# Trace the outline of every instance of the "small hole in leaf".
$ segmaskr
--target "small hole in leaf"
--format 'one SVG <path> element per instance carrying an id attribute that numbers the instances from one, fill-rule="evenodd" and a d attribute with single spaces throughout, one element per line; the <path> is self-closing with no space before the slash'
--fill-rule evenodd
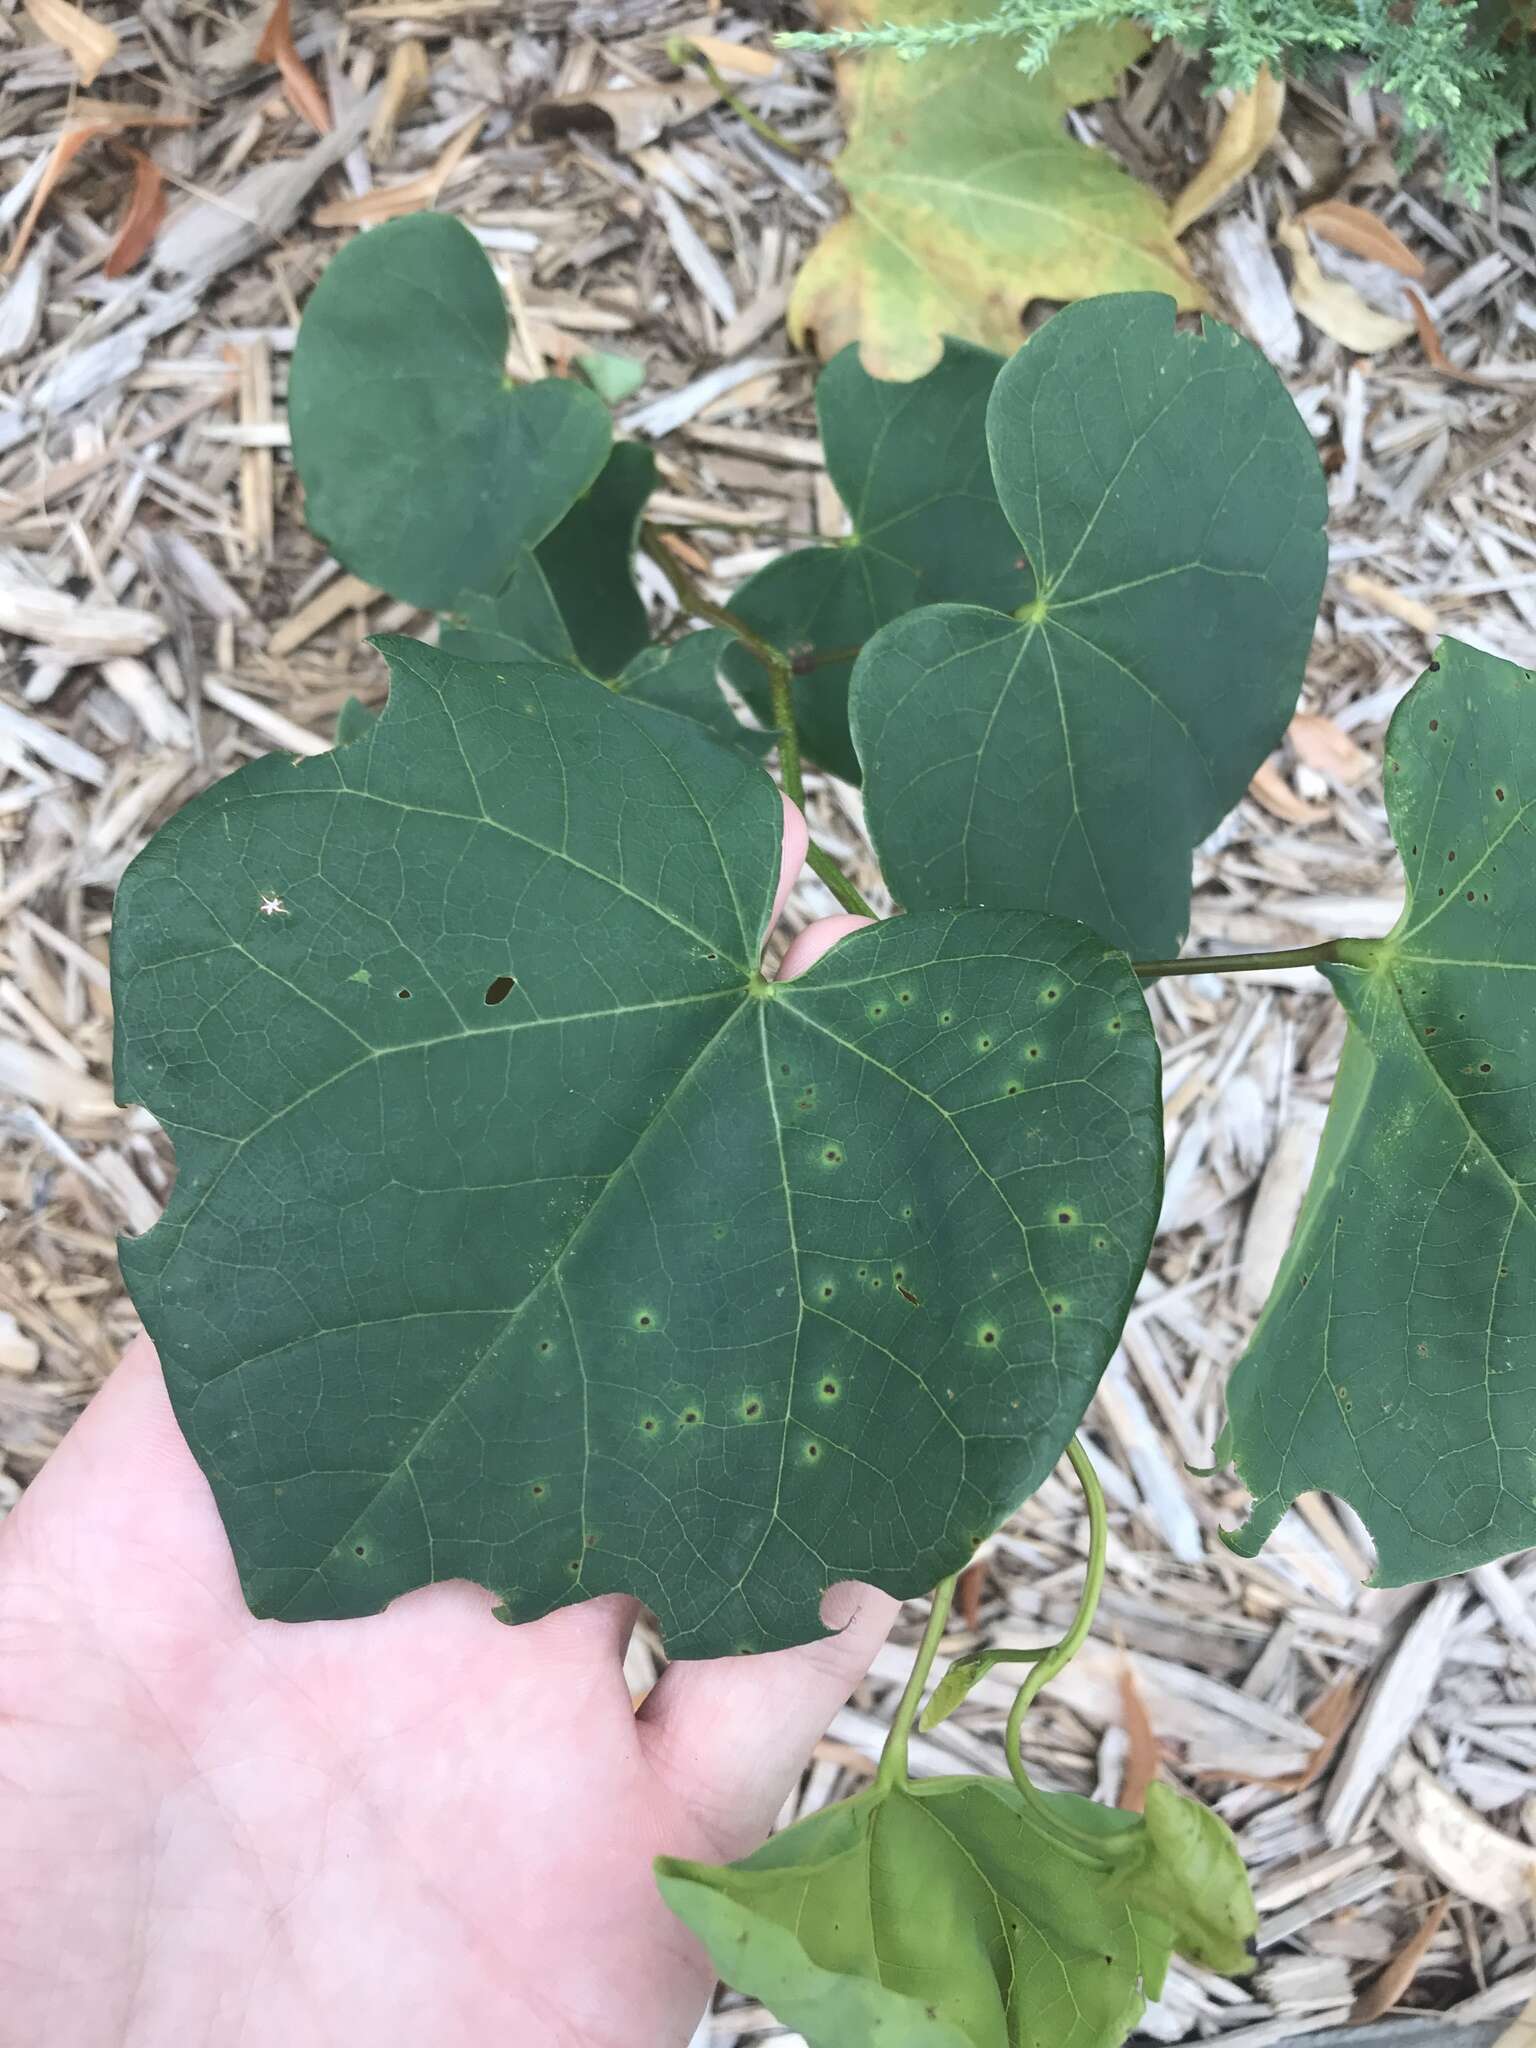
<path id="1" fill-rule="evenodd" d="M 1108 1240 L 1101 1236 L 1094 1239 L 1094 1246 L 1095 1250 L 1100 1251 L 1107 1249 Z"/>
<path id="2" fill-rule="evenodd" d="M 367 1556 L 366 1546 L 358 1543 L 355 1547 L 355 1554 L 361 1558 Z"/>
<path id="3" fill-rule="evenodd" d="M 635 1318 L 637 1328 L 648 1329 L 653 1327 L 654 1319 L 652 1314 L 647 1311 L 640 1311 Z"/>
<path id="4" fill-rule="evenodd" d="M 1065 1225 L 1073 1222 L 1074 1218 L 1073 1212 L 1069 1209 L 1062 1209 L 1057 1212 L 1057 1219 L 1058 1223 Z"/>
<path id="5" fill-rule="evenodd" d="M 898 997 L 899 1002 L 903 1004 L 910 1004 L 912 997 L 910 992 L 901 992 Z"/>
<path id="6" fill-rule="evenodd" d="M 1494 793 L 1497 801 L 1501 802 L 1505 801 L 1505 791 L 1500 787 L 1496 787 Z"/>
<path id="7" fill-rule="evenodd" d="M 1020 1091 L 1019 1085 L 1015 1082 L 1007 1085 L 1006 1094 L 1011 1097 L 1017 1095 Z"/>
<path id="8" fill-rule="evenodd" d="M 840 1390 L 836 1381 L 831 1379 L 827 1379 L 822 1382 L 820 1390 L 822 1397 L 829 1400 L 837 1398 Z"/>
<path id="9" fill-rule="evenodd" d="M 883 1017 L 885 1013 L 885 1006 L 880 1004 L 872 1005 L 869 1014 L 871 1018 L 877 1020 Z"/>
<path id="10" fill-rule="evenodd" d="M 541 1497 L 545 1491 L 544 1485 L 540 1483 L 536 1483 L 532 1485 L 530 1490 L 533 1497 Z"/>
<path id="11" fill-rule="evenodd" d="M 657 1427 L 657 1421 L 653 1418 L 647 1417 L 642 1422 L 641 1426 L 643 1431 L 647 1433 L 654 1433 Z"/>
<path id="12" fill-rule="evenodd" d="M 762 1414 L 762 1403 L 754 1399 L 747 1402 L 744 1406 L 742 1412 L 745 1418 L 749 1420 L 756 1420 Z"/>
<path id="13" fill-rule="evenodd" d="M 1050 1304 L 1052 1315 L 1062 1315 L 1065 1311 L 1065 1303 L 1061 1301 L 1054 1301 Z"/>
<path id="14" fill-rule="evenodd" d="M 1122 1030 L 1122 1020 L 1119 1018 L 1115 1018 L 1110 1021 L 1109 1028 L 1110 1032 L 1117 1034 Z"/>
<path id="15" fill-rule="evenodd" d="M 487 1006 L 498 1006 L 517 985 L 513 976 L 503 974 L 494 978 L 486 988 L 484 1001 Z"/>
<path id="16" fill-rule="evenodd" d="M 1487 1074 L 1491 1072 L 1491 1063 L 1485 1062 L 1480 1063 L 1478 1071 L 1483 1074 Z"/>
<path id="17" fill-rule="evenodd" d="M 580 1558 L 568 1560 L 567 1570 L 573 1574 L 579 1574 L 581 1563 Z"/>
<path id="18" fill-rule="evenodd" d="M 544 1340 L 539 1343 L 538 1349 L 541 1354 L 547 1354 L 551 1348 L 549 1340 Z"/>
<path id="19" fill-rule="evenodd" d="M 843 1155 L 834 1147 L 827 1147 L 823 1154 L 823 1159 L 826 1164 L 834 1166 L 843 1164 Z"/>
<path id="20" fill-rule="evenodd" d="M 977 1049 L 982 1052 L 986 1052 L 990 1050 L 992 1045 L 992 1040 L 988 1037 L 983 1037 L 977 1041 Z"/>
<path id="21" fill-rule="evenodd" d="M 1456 856 L 1454 850 L 1448 850 L 1446 857 L 1448 862 L 1454 862 Z"/>
<path id="22" fill-rule="evenodd" d="M 1040 1048 L 1037 1046 L 1031 1046 L 1027 1048 L 1027 1057 L 1033 1060 L 1040 1058 Z"/>
<path id="23" fill-rule="evenodd" d="M 404 1000 L 410 999 L 411 995 L 410 989 L 403 987 L 397 990 L 397 999 Z"/>
<path id="24" fill-rule="evenodd" d="M 689 1408 L 684 1411 L 682 1417 L 683 1423 L 691 1425 L 696 1424 L 701 1420 L 698 1409 Z"/>
<path id="25" fill-rule="evenodd" d="M 952 1012 L 947 1011 L 940 1014 L 939 1022 L 945 1026 L 952 1024 L 953 1020 L 953 1016 Z"/>
<path id="26" fill-rule="evenodd" d="M 1044 992 L 1044 1000 L 1048 1002 L 1053 1002 L 1059 999 L 1059 990 L 1053 987 L 1048 987 Z"/>
<path id="27" fill-rule="evenodd" d="M 829 1283 L 822 1285 L 821 1294 L 823 1299 L 829 1299 L 833 1297 L 835 1291 L 833 1286 Z"/>
<path id="28" fill-rule="evenodd" d="M 807 1460 L 812 1461 L 816 1460 L 820 1454 L 820 1447 L 814 1441 L 806 1445 L 804 1454 Z"/>
<path id="29" fill-rule="evenodd" d="M 994 1345 L 997 1340 L 997 1332 L 991 1328 L 984 1328 L 980 1334 L 980 1341 L 985 1345 Z"/>
<path id="30" fill-rule="evenodd" d="M 1439 722 L 1436 718 L 1429 721 L 1429 731 L 1436 732 L 1439 728 Z M 1437 668 L 1437 664 L 1431 664 L 1432 671 Z"/>
<path id="31" fill-rule="evenodd" d="M 1466 893 L 1466 900 L 1472 902 L 1476 902 L 1476 892 L 1469 889 Z"/>

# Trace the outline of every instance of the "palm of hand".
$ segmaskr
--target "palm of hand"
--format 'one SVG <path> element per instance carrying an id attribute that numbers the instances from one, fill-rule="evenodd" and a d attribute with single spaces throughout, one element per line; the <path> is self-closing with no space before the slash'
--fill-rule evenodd
<path id="1" fill-rule="evenodd" d="M 814 1741 L 863 1671 L 895 1614 L 895 1602 L 865 1586 L 832 1588 L 822 1614 L 838 1636 L 777 1655 L 671 1666 L 637 1716 L 621 1672 L 636 1603 L 608 1596 L 512 1630 L 493 1620 L 491 1595 L 462 1583 L 423 1588 L 372 1619 L 291 1626 L 250 1616 L 210 1491 L 176 1427 L 152 1347 L 136 1343 L 0 1534 L 0 2048 L 238 2048 L 254 2033 L 285 2048 L 671 2048 L 688 2040 L 712 1981 L 702 1950 L 664 1908 L 650 1875 L 655 1853 L 728 1860 L 761 1840 Z M 780 973 L 800 973 L 860 919 L 837 917 L 808 928 L 791 944 Z M 805 820 L 788 802 L 775 921 L 806 852 Z"/>
<path id="2" fill-rule="evenodd" d="M 152 1350 L 138 1343 L 0 1534 L 0 2042 L 4 2048 L 164 2048 L 185 2042 L 232 2048 L 252 2030 L 289 2048 L 367 2041 L 371 2047 L 666 2048 L 688 2041 L 712 1978 L 701 1951 L 662 1906 L 649 1871 L 654 1853 L 731 1858 L 760 1840 L 811 1743 L 865 1667 L 895 1608 L 868 1588 L 835 1592 L 841 1636 L 766 1658 L 672 1666 L 637 1717 L 620 1669 L 635 1604 L 610 1596 L 512 1630 L 492 1619 L 490 1595 L 463 1584 L 423 1588 L 372 1619 L 291 1626 L 250 1617 L 208 1488 L 177 1431 Z"/>

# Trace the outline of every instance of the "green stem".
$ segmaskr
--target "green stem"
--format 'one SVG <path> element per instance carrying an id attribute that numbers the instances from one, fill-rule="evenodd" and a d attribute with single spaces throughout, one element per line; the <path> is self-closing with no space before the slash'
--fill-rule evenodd
<path id="1" fill-rule="evenodd" d="M 808 160 L 815 154 L 812 149 L 785 136 L 753 111 L 730 87 L 706 53 L 686 37 L 679 36 L 668 39 L 667 50 L 668 59 L 680 66 L 691 61 L 703 70 L 708 81 L 724 102 L 751 130 L 773 146 L 797 159 Z"/>
<path id="2" fill-rule="evenodd" d="M 820 649 L 805 647 L 791 652 L 791 662 L 794 674 L 799 677 L 813 673 L 820 668 L 854 661 L 860 653 L 864 643 L 851 644 Z"/>
<path id="3" fill-rule="evenodd" d="M 1107 1555 L 1108 1519 L 1103 1492 L 1086 1450 L 1075 1437 L 1068 1447 L 1068 1456 L 1083 1488 L 1089 1513 L 1090 1539 L 1084 1587 L 1074 1619 L 1062 1638 L 1034 1667 L 1019 1688 L 1008 1717 L 1005 1733 L 1005 1752 L 1010 1773 L 1034 1820 L 1062 1851 L 1078 1861 L 1100 1869 L 1112 1868 L 1118 1850 L 1113 1838 L 1080 1834 L 1053 1806 L 1029 1778 L 1022 1759 L 1021 1732 L 1025 1713 L 1043 1688 L 1071 1661 L 1090 1631 L 1102 1591 Z"/>
<path id="4" fill-rule="evenodd" d="M 847 911 L 876 920 L 876 913 L 855 885 L 838 866 L 835 860 L 812 840 L 808 843 L 807 863 Z"/>
<path id="5" fill-rule="evenodd" d="M 644 553 L 663 570 L 682 609 L 730 632 L 765 669 L 769 682 L 772 716 L 778 744 L 784 793 L 804 813 L 806 803 L 793 699 L 794 664 L 788 655 L 761 636 L 737 614 L 711 600 L 670 549 L 657 530 L 647 525 L 641 528 L 640 545 Z M 847 910 L 857 915 L 876 916 L 867 901 L 826 852 L 812 842 L 808 849 L 807 862 Z"/>
<path id="6" fill-rule="evenodd" d="M 1133 971 L 1144 980 L 1209 973 L 1240 973 L 1270 969 L 1339 964 L 1369 967 L 1379 942 L 1338 938 L 1297 949 L 1218 956 L 1187 956 L 1175 959 L 1133 963 Z"/>
<path id="7" fill-rule="evenodd" d="M 942 1581 L 934 1590 L 929 1618 L 920 1643 L 912 1673 L 899 1701 L 879 1763 L 874 1789 L 881 1793 L 906 1780 L 909 1737 L 928 1675 L 944 1631 L 958 1578 L 956 1573 Z"/>

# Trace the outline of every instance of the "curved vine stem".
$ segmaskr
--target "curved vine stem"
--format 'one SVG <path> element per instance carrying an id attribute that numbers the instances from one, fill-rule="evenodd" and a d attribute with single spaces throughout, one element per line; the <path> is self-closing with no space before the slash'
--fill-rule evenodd
<path id="1" fill-rule="evenodd" d="M 1021 1733 L 1025 1713 L 1044 1687 L 1071 1661 L 1090 1631 L 1102 1591 L 1107 1554 L 1108 1520 L 1103 1491 L 1083 1443 L 1074 1437 L 1067 1453 L 1086 1497 L 1091 1532 L 1084 1587 L 1074 1619 L 1058 1643 L 1038 1660 L 1019 1688 L 1008 1716 L 1004 1739 L 1008 1770 L 1034 1821 L 1066 1855 L 1094 1867 L 1108 1870 L 1117 1859 L 1115 1839 L 1079 1833 L 1050 1803 L 1029 1777 L 1022 1760 Z"/>
<path id="2" fill-rule="evenodd" d="M 790 656 L 757 633 L 742 617 L 708 597 L 655 528 L 647 525 L 641 527 L 640 545 L 644 553 L 664 572 L 682 609 L 731 633 L 767 672 L 784 793 L 804 813 L 806 802 L 793 697 L 794 664 Z M 812 841 L 808 847 L 807 862 L 845 909 L 857 915 L 875 917 L 874 910 L 833 859 Z"/>
<path id="3" fill-rule="evenodd" d="M 875 1782 L 876 1789 L 883 1792 L 906 1780 L 909 1738 L 926 1681 L 946 1625 L 958 1577 L 956 1573 L 943 1581 L 934 1590 L 929 1618 L 920 1643 L 915 1664 L 897 1707 L 880 1759 Z"/>
<path id="4" fill-rule="evenodd" d="M 707 54 L 688 36 L 674 36 L 668 40 L 667 53 L 670 60 L 680 66 L 687 62 L 697 64 L 721 99 L 752 131 L 774 147 L 801 161 L 812 159 L 816 152 L 810 147 L 788 137 L 754 112 L 730 86 Z"/>

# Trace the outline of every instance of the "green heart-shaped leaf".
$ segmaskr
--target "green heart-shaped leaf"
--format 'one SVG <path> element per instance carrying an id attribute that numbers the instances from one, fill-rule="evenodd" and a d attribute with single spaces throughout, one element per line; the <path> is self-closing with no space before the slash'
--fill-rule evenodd
<path id="1" fill-rule="evenodd" d="M 1068 1795 L 1040 1795 L 1080 1837 L 1096 1837 L 1114 1850 L 1113 1867 L 1103 1871 L 1057 1844 L 1010 1781 L 935 1779 L 873 1790 L 798 1823 L 742 1861 L 723 1867 L 659 1858 L 658 1881 L 668 1906 L 705 1941 L 718 1971 L 735 1987 L 761 1999 L 815 2048 L 878 2043 L 887 2048 L 1118 2048 L 1163 1985 L 1172 1952 L 1232 1975 L 1248 1969 L 1256 1920 L 1241 1858 L 1223 1822 L 1156 1782 L 1149 1788 L 1146 1819 Z"/>
<path id="2" fill-rule="evenodd" d="M 720 628 L 688 633 L 670 646 L 649 646 L 631 660 L 613 686 L 631 703 L 640 703 L 690 719 L 704 726 L 717 739 L 759 764 L 775 744 L 774 734 L 748 727 L 736 716 L 719 685 L 718 678 L 725 649 L 736 644 L 732 635 Z"/>
<path id="3" fill-rule="evenodd" d="M 467 598 L 439 634 L 444 651 L 476 661 L 507 662 L 534 656 L 579 667 L 604 680 L 614 679 L 648 644 L 650 623 L 630 571 L 639 527 L 656 475 L 652 452 L 634 442 L 615 445 L 598 477 L 537 548 L 520 547 L 505 585 L 495 594 Z"/>
<path id="4" fill-rule="evenodd" d="M 868 818 L 890 887 L 910 909 L 950 904 L 1037 905 L 1082 920 L 1137 956 L 1173 953 L 1187 925 L 1191 851 L 1233 804 L 1283 731 L 1297 698 L 1326 564 L 1323 476 L 1309 435 L 1278 377 L 1255 349 L 1213 322 L 1199 336 L 1175 331 L 1171 299 L 1136 294 L 1091 300 L 1057 314 L 999 373 L 986 424 L 998 494 L 1039 583 L 1016 616 L 971 605 L 927 608 L 888 625 L 865 646 L 851 682 L 850 716 L 865 783 Z"/>
<path id="5" fill-rule="evenodd" d="M 475 236 L 448 216 L 417 213 L 360 234 L 333 258 L 307 303 L 290 371 L 289 414 L 295 463 L 305 487 L 307 521 L 349 570 L 406 602 L 428 609 L 452 609 L 469 594 L 500 591 L 521 551 L 545 538 L 602 470 L 612 441 L 607 411 L 595 393 L 571 381 L 553 379 L 513 388 L 506 377 L 508 326 L 504 297 Z"/>
<path id="6" fill-rule="evenodd" d="M 774 646 L 815 651 L 858 647 L 880 627 L 915 606 L 955 599 L 1010 608 L 1033 595 L 1033 581 L 993 488 L 985 434 L 986 406 L 1002 358 L 965 343 L 949 341 L 940 364 L 916 381 L 899 385 L 869 376 L 852 345 L 837 355 L 817 381 L 816 402 L 829 475 L 850 513 L 854 531 L 840 543 L 787 553 L 751 577 L 731 599 L 732 608 Z M 848 732 L 849 660 L 819 666 L 795 683 L 797 717 L 805 747 L 820 764 L 855 782 L 860 771 Z M 771 712 L 762 668 L 739 648 L 727 655 L 726 674 L 767 723 Z"/>
<path id="7" fill-rule="evenodd" d="M 1409 888 L 1402 918 L 1385 939 L 1340 944 L 1349 963 L 1324 969 L 1349 1014 L 1349 1031 L 1322 1146 L 1295 1237 L 1251 1344 L 1230 1384 L 1227 1444 L 1256 1502 L 1233 1547 L 1252 1555 L 1299 1492 L 1324 1488 L 1351 1501 L 1378 1545 L 1377 1583 L 1400 1584 L 1454 1573 L 1536 1543 L 1536 1465 L 1531 1426 L 1536 1255 L 1536 1027 L 1536 858 L 1531 835 L 1536 775 L 1526 760 L 1536 708 L 1536 677 L 1493 656 L 1445 641 L 1435 664 L 1399 707 L 1388 731 L 1385 793 Z"/>
<path id="8" fill-rule="evenodd" d="M 178 1147 L 178 1183 L 165 1219 L 121 1255 L 188 1439 L 211 1480 L 254 1609 L 292 1619 L 369 1612 L 420 1582 L 464 1575 L 497 1590 L 518 1620 L 581 1596 L 627 1587 L 656 1609 L 677 1652 L 702 1655 L 813 1638 L 822 1589 L 845 1575 L 911 1594 L 952 1570 L 1053 1465 L 1111 1353 L 1151 1238 L 1159 1185 L 1158 1065 L 1150 1024 L 1128 964 L 1085 930 L 1034 914 L 908 916 L 852 935 L 794 984 L 765 984 L 756 967 L 779 868 L 782 802 L 768 777 L 691 726 L 563 668 L 479 666 L 395 640 L 391 700 L 371 731 L 321 757 L 264 759 L 194 801 L 157 834 L 123 877 L 113 955 L 119 1088 L 158 1114 Z"/>

